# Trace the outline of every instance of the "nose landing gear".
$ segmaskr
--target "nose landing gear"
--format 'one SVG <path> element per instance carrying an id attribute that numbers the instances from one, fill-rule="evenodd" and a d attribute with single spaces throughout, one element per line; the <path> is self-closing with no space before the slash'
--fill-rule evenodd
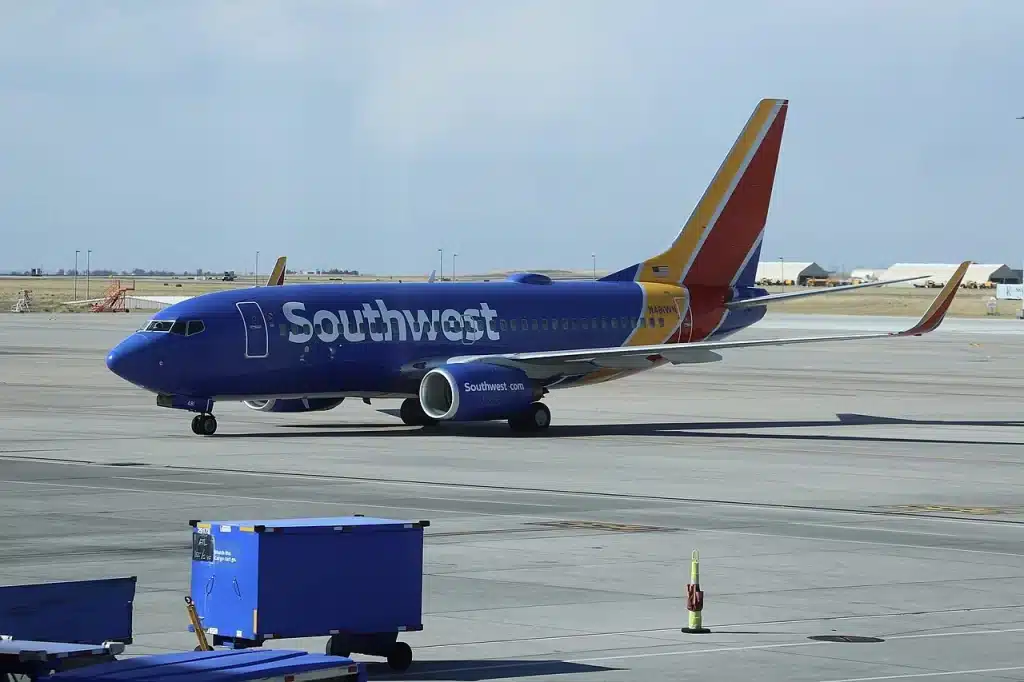
<path id="1" fill-rule="evenodd" d="M 210 414 L 199 414 L 194 417 L 191 424 L 192 432 L 198 435 L 211 435 L 215 433 L 217 428 L 217 421 L 214 415 Z"/>

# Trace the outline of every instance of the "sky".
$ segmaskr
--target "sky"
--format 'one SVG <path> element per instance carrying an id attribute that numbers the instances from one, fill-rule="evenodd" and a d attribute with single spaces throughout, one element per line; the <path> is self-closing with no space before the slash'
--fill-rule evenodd
<path id="1" fill-rule="evenodd" d="M 491 0 L 123 0 L 0 0 L 0 270 L 73 267 L 75 249 L 92 249 L 92 268 L 252 269 L 259 250 L 262 273 L 283 253 L 292 268 L 352 268 L 367 272 L 427 273 L 458 252 L 457 271 L 571 268 L 616 270 L 658 253 L 674 239 L 760 98 L 789 98 L 789 110 L 762 258 L 817 262 L 828 267 L 883 267 L 895 262 L 1020 262 L 1024 256 L 1024 119 L 1024 3 L 1001 0 L 714 0 Z"/>

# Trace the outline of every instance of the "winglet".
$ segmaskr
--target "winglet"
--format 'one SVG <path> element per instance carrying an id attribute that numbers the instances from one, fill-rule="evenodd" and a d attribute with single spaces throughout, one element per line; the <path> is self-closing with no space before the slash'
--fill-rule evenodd
<path id="1" fill-rule="evenodd" d="M 267 281 L 266 286 L 283 286 L 286 269 L 286 256 L 280 256 L 277 260 L 273 269 Z"/>
<path id="2" fill-rule="evenodd" d="M 972 261 L 963 261 L 936 297 L 931 305 L 915 326 L 905 331 L 894 333 L 895 336 L 919 336 L 933 331 L 938 328 L 945 316 Z"/>

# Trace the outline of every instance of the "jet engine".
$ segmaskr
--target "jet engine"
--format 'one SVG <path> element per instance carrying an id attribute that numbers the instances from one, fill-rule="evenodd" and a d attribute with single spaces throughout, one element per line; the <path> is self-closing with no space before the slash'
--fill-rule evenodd
<path id="1" fill-rule="evenodd" d="M 524 372 L 518 369 L 493 365 L 470 363 L 465 364 L 455 363 L 431 369 L 420 382 L 419 398 L 422 409 L 429 418 L 440 420 L 465 421 L 478 421 L 508 418 L 522 412 L 534 402 L 542 397 L 543 391 L 530 380 Z"/>
<path id="2" fill-rule="evenodd" d="M 266 412 L 287 412 L 291 413 L 324 411 L 332 409 L 342 403 L 345 398 L 304 398 L 300 399 L 272 399 L 243 401 L 245 405 L 251 409 Z"/>

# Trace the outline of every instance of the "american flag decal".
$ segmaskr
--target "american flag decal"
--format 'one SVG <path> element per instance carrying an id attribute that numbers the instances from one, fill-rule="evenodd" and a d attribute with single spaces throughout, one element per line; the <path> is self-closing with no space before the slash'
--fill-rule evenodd
<path id="1" fill-rule="evenodd" d="M 669 270 L 668 266 L 661 265 L 657 266 L 653 266 L 651 271 L 655 274 L 660 275 L 667 275 Z"/>

